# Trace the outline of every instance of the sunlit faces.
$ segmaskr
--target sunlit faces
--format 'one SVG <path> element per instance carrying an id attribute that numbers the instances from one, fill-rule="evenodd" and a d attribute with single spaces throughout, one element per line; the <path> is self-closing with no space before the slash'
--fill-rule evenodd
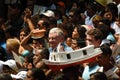
<path id="1" fill-rule="evenodd" d="M 72 40 L 69 36 L 66 40 L 66 44 L 70 47 L 71 47 L 72 41 Z"/>
<path id="2" fill-rule="evenodd" d="M 54 49 L 55 48 L 56 48 L 60 41 L 60 37 L 56 34 L 58 33 L 50 33 L 49 36 L 48 41 L 49 39 L 49 46 Z"/>
<path id="3" fill-rule="evenodd" d="M 100 40 L 96 40 L 93 35 L 86 35 L 86 45 L 94 45 L 95 47 L 99 47 L 100 45 Z"/>
<path id="4" fill-rule="evenodd" d="M 72 38 L 79 38 L 79 34 L 78 33 L 77 28 L 75 28 L 72 34 Z"/>
<path id="5" fill-rule="evenodd" d="M 23 31 L 21 32 L 20 33 L 20 41 L 22 41 L 26 36 L 25 32 Z"/>

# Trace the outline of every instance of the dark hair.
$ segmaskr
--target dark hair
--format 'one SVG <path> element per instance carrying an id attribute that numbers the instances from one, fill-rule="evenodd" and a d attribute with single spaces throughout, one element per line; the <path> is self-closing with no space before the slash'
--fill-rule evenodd
<path id="1" fill-rule="evenodd" d="M 33 63 L 33 58 L 34 54 L 33 53 L 29 53 L 29 54 L 25 56 L 28 62 L 29 63 Z"/>
<path id="2" fill-rule="evenodd" d="M 96 40 L 101 40 L 101 42 L 103 38 L 103 34 L 99 29 L 95 28 L 96 29 L 91 29 L 86 32 L 86 34 L 91 35 L 93 35 Z"/>
<path id="3" fill-rule="evenodd" d="M 105 35 L 103 35 L 103 39 L 104 39 L 108 36 L 110 31 L 110 27 L 108 25 L 104 24 L 98 24 L 97 28 Z"/>
<path id="4" fill-rule="evenodd" d="M 75 28 L 76 28 L 78 33 L 79 33 L 79 37 L 82 39 L 85 39 L 86 37 L 85 31 L 86 32 L 87 31 L 86 28 L 85 28 L 80 25 L 76 25 Z"/>
<path id="5" fill-rule="evenodd" d="M 111 56 L 112 55 L 112 51 L 109 45 L 105 44 L 101 45 L 100 47 L 102 51 L 102 55 L 110 55 Z"/>
<path id="6" fill-rule="evenodd" d="M 106 8 L 110 10 L 112 13 L 114 18 L 117 18 L 118 16 L 118 8 L 116 4 L 114 3 L 110 3 L 106 5 Z"/>
<path id="7" fill-rule="evenodd" d="M 35 79 L 33 80 L 46 80 L 46 78 L 45 74 L 41 69 L 37 68 L 33 68 L 31 69 L 32 73 L 32 77 Z"/>
<path id="8" fill-rule="evenodd" d="M 23 28 L 19 31 L 22 32 L 22 31 L 25 32 L 26 36 L 30 33 L 30 30 L 29 29 L 24 27 L 25 28 Z"/>
<path id="9" fill-rule="evenodd" d="M 107 80 L 107 78 L 104 72 L 96 72 L 91 74 L 90 75 L 90 76 L 94 76 L 94 79 L 92 80 Z"/>
<path id="10" fill-rule="evenodd" d="M 79 47 L 80 45 L 80 48 L 82 48 L 86 46 L 86 44 L 85 40 L 79 39 L 77 39 L 77 43 Z"/>
<path id="11" fill-rule="evenodd" d="M 49 50 L 47 48 L 43 48 L 41 52 L 41 54 L 44 54 L 44 57 L 42 58 L 49 59 Z"/>

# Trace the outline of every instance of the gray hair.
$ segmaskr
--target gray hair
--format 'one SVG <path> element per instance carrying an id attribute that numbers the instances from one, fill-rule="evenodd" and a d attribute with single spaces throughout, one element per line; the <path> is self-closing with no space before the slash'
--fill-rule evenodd
<path id="1" fill-rule="evenodd" d="M 52 28 L 49 32 L 50 33 L 48 34 L 53 33 L 57 34 L 57 36 L 64 36 L 64 34 L 63 30 L 57 27 L 56 28 Z"/>

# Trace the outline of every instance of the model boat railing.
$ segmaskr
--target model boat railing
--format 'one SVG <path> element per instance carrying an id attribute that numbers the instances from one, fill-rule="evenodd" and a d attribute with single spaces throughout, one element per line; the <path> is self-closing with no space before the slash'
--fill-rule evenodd
<path id="1" fill-rule="evenodd" d="M 83 58 L 83 61 L 85 57 L 86 59 L 93 56 L 97 55 L 97 53 L 102 53 L 101 49 L 99 48 L 95 48 L 95 50 L 93 45 L 88 45 L 90 46 L 87 46 L 83 48 L 70 52 L 54 52 L 50 54 L 49 61 L 52 62 L 64 62 L 72 60 L 81 59 L 82 60 Z"/>

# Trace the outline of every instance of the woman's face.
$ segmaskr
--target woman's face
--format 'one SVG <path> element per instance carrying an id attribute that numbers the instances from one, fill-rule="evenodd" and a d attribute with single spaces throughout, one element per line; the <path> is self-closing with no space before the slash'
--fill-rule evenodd
<path id="1" fill-rule="evenodd" d="M 78 28 L 74 28 L 74 31 L 72 33 L 72 38 L 79 38 L 79 35 L 77 29 Z"/>
<path id="2" fill-rule="evenodd" d="M 104 14 L 104 18 L 107 18 L 111 21 L 113 17 L 111 12 L 107 12 Z"/>
<path id="3" fill-rule="evenodd" d="M 25 32 L 23 31 L 21 32 L 20 33 L 20 41 L 22 41 L 26 36 Z"/>

